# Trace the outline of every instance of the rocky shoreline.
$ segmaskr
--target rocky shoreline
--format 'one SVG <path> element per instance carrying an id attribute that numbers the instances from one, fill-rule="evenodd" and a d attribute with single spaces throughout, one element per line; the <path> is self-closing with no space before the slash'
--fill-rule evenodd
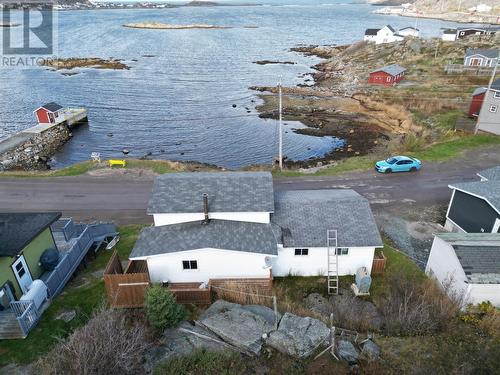
<path id="1" fill-rule="evenodd" d="M 60 124 L 40 133 L 34 133 L 30 136 L 27 136 L 13 148 L 1 154 L 0 155 L 0 171 L 15 170 L 35 171 L 40 170 L 45 170 L 49 168 L 48 163 L 50 159 L 57 151 L 61 147 L 72 137 L 72 134 L 65 124 Z M 27 133 L 19 133 L 15 137 Z"/>
<path id="2" fill-rule="evenodd" d="M 44 59 L 41 63 L 41 66 L 45 66 L 52 69 L 57 70 L 66 69 L 64 70 L 69 70 L 77 68 L 89 68 L 102 69 L 123 70 L 127 70 L 131 68 L 128 66 L 119 59 L 115 59 L 111 58 L 107 59 L 93 57 L 85 58 L 79 58 L 73 57 L 75 58 Z"/>
<path id="3" fill-rule="evenodd" d="M 232 27 L 203 24 L 191 24 L 183 25 L 173 24 L 169 24 L 158 22 L 140 22 L 138 23 L 130 23 L 122 25 L 127 28 L 148 29 L 159 29 L 172 30 L 193 29 L 228 29 Z"/>

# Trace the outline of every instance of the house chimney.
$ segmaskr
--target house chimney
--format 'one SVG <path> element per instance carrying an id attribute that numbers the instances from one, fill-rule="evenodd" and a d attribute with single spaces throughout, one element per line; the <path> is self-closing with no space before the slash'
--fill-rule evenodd
<path id="1" fill-rule="evenodd" d="M 203 225 L 207 225 L 209 223 L 208 204 L 208 196 L 205 192 L 203 195 L 203 205 L 204 215 L 204 219 L 202 222 Z"/>

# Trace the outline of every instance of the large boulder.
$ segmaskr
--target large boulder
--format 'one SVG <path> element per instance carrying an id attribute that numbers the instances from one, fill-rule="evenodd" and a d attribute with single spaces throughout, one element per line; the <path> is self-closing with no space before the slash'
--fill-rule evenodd
<path id="1" fill-rule="evenodd" d="M 357 361 L 359 357 L 359 353 L 351 342 L 346 340 L 340 340 L 339 342 L 338 340 L 337 352 L 339 356 L 350 364 L 355 364 Z"/>
<path id="2" fill-rule="evenodd" d="M 279 324 L 278 330 L 271 332 L 266 341 L 267 345 L 283 353 L 296 357 L 304 357 L 308 356 L 320 346 L 326 342 L 330 334 L 330 330 L 322 321 L 308 317 L 300 317 L 286 312 Z"/>
<path id="3" fill-rule="evenodd" d="M 379 358 L 380 353 L 380 349 L 378 345 L 376 344 L 371 340 L 368 340 L 364 342 L 362 346 L 362 350 L 361 354 L 366 358 L 371 360 L 375 360 Z"/>
<path id="4" fill-rule="evenodd" d="M 230 310 L 237 307 L 241 307 L 241 305 L 240 304 L 228 302 L 224 300 L 217 300 L 202 313 L 199 318 L 200 321 L 205 319 L 213 315 L 219 314 L 219 313 Z"/>
<path id="5" fill-rule="evenodd" d="M 265 319 L 268 323 L 273 325 L 273 327 L 276 323 L 276 318 L 278 322 L 279 322 L 281 318 L 281 314 L 278 313 L 278 316 L 276 317 L 274 310 L 269 308 L 265 306 L 257 305 L 243 305 L 240 307 L 245 310 L 249 311 Z"/>
<path id="6" fill-rule="evenodd" d="M 274 324 L 265 318 L 238 305 L 232 306 L 225 304 L 219 304 L 219 308 L 223 305 L 225 306 L 215 313 L 215 308 L 209 314 L 205 314 L 197 323 L 214 333 L 228 343 L 249 354 L 259 355 L 263 344 L 262 339 L 263 335 L 268 333 L 274 329 Z"/>
<path id="7" fill-rule="evenodd" d="M 145 368 L 150 374 L 156 363 L 162 362 L 176 356 L 180 356 L 192 353 L 193 351 L 201 349 L 213 352 L 221 352 L 227 350 L 231 350 L 230 346 L 224 343 L 215 335 L 202 327 L 194 326 L 187 322 L 182 322 L 178 327 L 165 330 L 160 340 L 158 345 L 153 346 L 145 355 Z"/>

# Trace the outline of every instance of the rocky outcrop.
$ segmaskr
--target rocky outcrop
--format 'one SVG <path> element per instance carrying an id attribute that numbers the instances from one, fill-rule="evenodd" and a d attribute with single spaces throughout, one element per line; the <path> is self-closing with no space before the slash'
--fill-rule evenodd
<path id="1" fill-rule="evenodd" d="M 326 342 L 330 334 L 330 329 L 322 322 L 316 319 L 309 317 L 300 317 L 286 312 L 279 324 L 278 330 L 271 332 L 266 340 L 266 344 L 282 353 L 297 357 L 307 357 L 315 351 L 318 347 Z"/>
<path id="2" fill-rule="evenodd" d="M 359 354 L 355 347 L 350 341 L 344 340 L 339 340 L 337 348 L 337 352 L 341 359 L 345 360 L 346 361 L 350 364 L 354 364 L 358 361 L 359 355 Z"/>
<path id="3" fill-rule="evenodd" d="M 51 156 L 63 145 L 70 139 L 71 135 L 70 131 L 64 124 L 53 127 L 41 133 L 36 134 L 20 133 L 19 141 L 11 148 L 0 154 L 0 171 L 13 170 L 17 169 L 24 170 L 34 170 L 47 169 L 47 163 Z M 0 143 L 1 150 L 2 143 Z"/>
<path id="4" fill-rule="evenodd" d="M 361 355 L 370 360 L 375 360 L 379 358 L 380 354 L 380 349 L 378 345 L 374 343 L 371 339 L 367 339 L 362 345 L 362 350 Z"/>
<path id="5" fill-rule="evenodd" d="M 254 311 L 237 304 L 229 304 L 225 301 L 221 301 L 210 311 L 208 310 L 200 319 L 197 324 L 207 329 L 228 343 L 249 354 L 256 355 L 260 354 L 263 343 L 262 336 L 271 332 L 274 328 L 274 324 L 269 321 L 268 314 L 263 315 L 258 313 L 256 309 Z M 263 311 L 268 308 L 262 307 L 258 311 Z"/>

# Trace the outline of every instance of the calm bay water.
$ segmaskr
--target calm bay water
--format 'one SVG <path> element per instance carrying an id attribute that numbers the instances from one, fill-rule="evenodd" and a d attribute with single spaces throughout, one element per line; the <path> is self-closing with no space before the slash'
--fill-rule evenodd
<path id="1" fill-rule="evenodd" d="M 103 157 L 122 156 L 121 149 L 130 149 L 129 157 L 140 157 L 151 151 L 154 158 L 201 161 L 231 168 L 254 164 L 270 164 L 277 153 L 277 121 L 258 118 L 255 108 L 260 101 L 248 87 L 255 85 L 275 85 L 282 74 L 284 86 L 303 83 L 301 76 L 320 60 L 290 52 L 289 48 L 302 44 L 343 44 L 362 39 L 365 29 L 389 23 L 395 27 L 415 26 L 415 19 L 372 14 L 374 7 L 364 4 L 335 3 L 321 4 L 317 1 L 305 0 L 288 5 L 276 0 L 265 6 L 206 7 L 189 7 L 162 9 L 67 11 L 59 12 L 59 57 L 112 57 L 122 59 L 132 69 L 119 71 L 88 69 L 77 70 L 80 74 L 68 76 L 41 68 L 29 69 L 0 69 L 0 139 L 35 124 L 33 110 L 45 102 L 55 101 L 64 106 L 85 106 L 89 111 L 89 125 L 76 130 L 73 137 L 54 158 L 54 165 L 61 166 L 88 159 L 91 152 L 100 152 Z M 294 160 L 322 156 L 343 141 L 332 137 L 315 137 L 296 134 L 292 129 L 304 126 L 299 123 L 285 122 L 284 153 Z M 221 30 L 146 30 L 123 28 L 122 24 L 142 21 L 187 24 L 202 23 L 234 27 Z M 423 36 L 438 36 L 440 27 L 451 27 L 452 23 L 434 20 L 417 20 Z M 264 59 L 296 62 L 296 65 L 258 65 L 251 62 Z"/>

